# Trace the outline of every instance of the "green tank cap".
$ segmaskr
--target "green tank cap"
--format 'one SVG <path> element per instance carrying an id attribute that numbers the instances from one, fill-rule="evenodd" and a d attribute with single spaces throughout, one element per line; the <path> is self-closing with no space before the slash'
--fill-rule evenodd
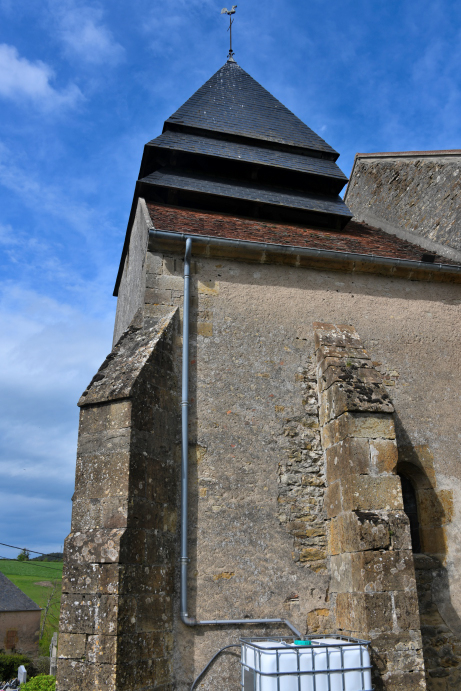
<path id="1" fill-rule="evenodd" d="M 311 646 L 311 641 L 309 640 L 295 640 L 294 643 L 295 645 L 304 646 Z"/>

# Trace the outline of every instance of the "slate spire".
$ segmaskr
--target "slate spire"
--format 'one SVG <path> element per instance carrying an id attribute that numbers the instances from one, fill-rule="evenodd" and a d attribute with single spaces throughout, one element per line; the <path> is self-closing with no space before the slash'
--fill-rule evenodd
<path id="1" fill-rule="evenodd" d="M 334 149 L 248 74 L 233 60 L 229 60 L 172 115 L 165 121 L 162 135 L 148 143 L 145 147 L 138 184 L 139 193 L 149 200 L 169 204 L 276 220 L 296 222 L 335 229 L 344 227 L 352 215 L 338 194 L 348 180 L 335 163 L 339 155 Z"/>

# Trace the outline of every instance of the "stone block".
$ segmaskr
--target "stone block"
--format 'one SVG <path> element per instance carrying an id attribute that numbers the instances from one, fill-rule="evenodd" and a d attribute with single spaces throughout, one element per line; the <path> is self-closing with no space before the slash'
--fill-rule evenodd
<path id="1" fill-rule="evenodd" d="M 385 473 L 394 474 L 396 471 L 398 460 L 398 450 L 396 441 L 387 439 L 374 439 L 370 441 L 371 463 L 371 474 L 375 474 L 377 475 Z"/>
<path id="2" fill-rule="evenodd" d="M 357 511 L 342 514 L 333 519 L 330 524 L 329 539 L 329 550 L 332 555 L 348 552 L 355 552 L 369 550 L 387 550 L 391 548 L 395 550 L 411 550 L 411 541 L 408 518 L 403 511 Z"/>
<path id="3" fill-rule="evenodd" d="M 90 687 L 86 682 L 86 666 L 84 662 L 80 662 L 70 659 L 60 659 L 59 657 L 57 671 L 58 687 L 60 691 L 77 691 L 77 689 L 81 689 L 83 691 L 90 691 Z M 108 691 L 112 691 L 115 687 L 109 688 Z"/>
<path id="4" fill-rule="evenodd" d="M 338 480 L 327 487 L 325 491 L 324 502 L 324 506 L 327 513 L 327 518 L 332 518 L 336 516 L 342 512 L 341 484 Z"/>
<path id="5" fill-rule="evenodd" d="M 385 510 L 390 511 L 403 510 L 403 503 L 400 479 L 398 476 L 372 476 L 363 475 L 355 477 L 350 477 L 341 482 L 341 487 L 342 507 L 343 511 L 366 511 Z"/>
<path id="6" fill-rule="evenodd" d="M 130 661 L 135 659 L 142 660 L 150 660 L 154 658 L 160 658 L 164 656 L 166 651 L 166 633 L 157 631 L 155 632 L 147 632 L 119 636 L 119 647 L 118 651 L 119 659 L 126 661 L 128 665 Z"/>
<path id="7" fill-rule="evenodd" d="M 124 429 L 119 429 L 92 434 L 83 434 L 79 435 L 78 452 L 80 456 L 101 453 L 106 453 L 110 454 L 117 453 L 129 453 L 130 449 L 131 437 L 130 429 L 126 428 Z"/>
<path id="8" fill-rule="evenodd" d="M 353 326 L 349 325 L 314 322 L 313 326 L 314 330 L 314 341 L 316 350 L 321 346 L 328 345 L 342 347 L 350 346 L 356 348 L 362 347 L 362 343 L 359 335 Z"/>
<path id="9" fill-rule="evenodd" d="M 115 635 L 108 636 L 108 635 L 97 634 L 88 636 L 86 648 L 86 657 L 87 661 L 93 664 L 116 664 L 117 660 L 117 636 Z"/>
<path id="10" fill-rule="evenodd" d="M 362 439 L 348 438 L 330 447 L 325 451 L 326 469 L 326 481 L 330 483 L 352 474 L 359 475 L 368 473 L 370 469 L 370 449 L 368 439 Z"/>
<path id="11" fill-rule="evenodd" d="M 380 373 L 370 366 L 360 366 L 370 364 L 370 361 L 344 358 L 342 359 L 336 358 L 337 365 L 330 365 L 328 368 L 322 367 L 323 372 L 319 379 L 319 383 L 320 391 L 324 391 L 331 387 L 334 383 L 345 383 L 353 386 L 378 385 L 382 384 L 382 377 Z M 333 358 L 327 358 L 327 360 L 322 362 L 322 365 L 327 361 L 333 360 Z"/>
<path id="12" fill-rule="evenodd" d="M 96 406 L 89 406 L 81 408 L 79 420 L 79 435 L 97 434 L 118 429 L 129 428 L 131 419 L 131 401 L 122 401 L 114 403 L 107 403 Z"/>
<path id="13" fill-rule="evenodd" d="M 64 564 L 62 587 L 64 593 L 92 594 L 117 594 L 119 591 L 119 582 L 124 568 L 118 564 L 101 564 L 85 562 L 81 564 L 66 560 Z"/>
<path id="14" fill-rule="evenodd" d="M 75 498 L 73 502 L 72 517 L 72 527 L 73 531 L 83 531 L 102 528 L 110 529 L 123 528 L 127 526 L 128 507 L 128 500 L 124 497 L 108 497 L 106 498 L 93 498 L 89 499 L 83 498 Z"/>
<path id="15" fill-rule="evenodd" d="M 86 673 L 85 675 L 89 689 L 102 689 L 110 691 L 112 689 L 116 690 L 117 666 L 112 664 L 90 664 L 92 663 L 86 665 Z"/>
<path id="16" fill-rule="evenodd" d="M 86 642 L 87 638 L 86 634 L 77 634 L 61 632 L 59 636 L 59 658 L 78 659 L 84 659 L 86 654 Z"/>
<path id="17" fill-rule="evenodd" d="M 161 566 L 129 565 L 124 568 L 121 578 L 121 589 L 125 595 L 138 594 L 149 594 L 156 595 L 161 594 L 172 595 L 174 590 L 174 564 L 166 564 Z"/>
<path id="18" fill-rule="evenodd" d="M 141 594 L 137 596 L 137 607 L 136 628 L 137 632 L 157 631 L 164 626 L 164 622 L 168 618 L 167 614 L 171 615 L 172 599 L 166 594 L 155 595 L 151 594 Z"/>
<path id="19" fill-rule="evenodd" d="M 411 670 L 411 672 L 389 672 L 383 676 L 383 683 L 384 681 L 386 691 L 425 691 L 427 687 L 429 691 L 439 691 L 436 687 L 426 686 L 426 680 L 425 675 L 424 670 Z M 440 688 L 441 691 L 446 691 L 446 686 Z"/>
<path id="20" fill-rule="evenodd" d="M 320 394 L 320 407 L 319 414 L 320 424 L 324 425 L 332 420 L 342 415 L 346 412 L 387 413 L 394 413 L 394 408 L 387 392 L 383 386 L 379 384 L 361 384 L 357 385 L 346 383 L 340 383 L 336 382 L 325 391 Z"/>
<path id="21" fill-rule="evenodd" d="M 322 445 L 324 449 L 349 437 L 375 439 L 395 439 L 395 428 L 392 415 L 388 414 L 374 414 L 346 413 L 325 425 L 321 430 Z"/>
<path id="22" fill-rule="evenodd" d="M 154 253 L 149 250 L 146 255 L 146 271 L 149 273 L 158 274 L 162 273 L 163 267 L 163 256 L 159 254 Z"/>
<path id="23" fill-rule="evenodd" d="M 129 513 L 130 527 L 135 530 L 143 529 L 148 530 L 154 529 L 163 531 L 165 521 L 164 516 L 165 512 L 165 508 L 163 504 L 153 502 L 142 496 L 132 495 L 129 505 Z"/>
<path id="24" fill-rule="evenodd" d="M 146 562 L 149 564 L 162 565 L 166 563 L 170 563 L 175 557 L 177 545 L 176 544 L 175 536 L 170 533 L 166 534 L 155 531 L 146 531 Z"/>
<path id="25" fill-rule="evenodd" d="M 163 259 L 162 273 L 166 275 L 172 275 L 179 276 L 183 277 L 184 271 L 184 262 L 182 257 L 172 256 L 173 257 L 164 256 Z"/>
<path id="26" fill-rule="evenodd" d="M 144 300 L 146 305 L 173 305 L 172 294 L 172 290 L 160 289 L 156 286 L 151 288 L 150 287 L 146 288 Z M 158 284 L 158 278 L 155 283 Z"/>
<path id="27" fill-rule="evenodd" d="M 322 560 L 326 558 L 326 549 L 321 547 L 305 547 L 300 550 L 299 556 L 300 562 L 305 563 Z"/>
<path id="28" fill-rule="evenodd" d="M 157 286 L 159 290 L 176 290 L 183 291 L 184 287 L 184 280 L 182 276 L 171 275 L 167 275 L 161 274 L 158 278 Z"/>
<path id="29" fill-rule="evenodd" d="M 114 529 L 110 530 L 100 529 L 83 532 L 72 532 L 66 540 L 65 558 L 66 562 L 84 564 L 89 562 L 96 563 L 114 563 L 120 561 L 121 551 L 121 541 L 126 529 Z"/>
<path id="30" fill-rule="evenodd" d="M 331 555 L 338 555 L 347 552 L 355 552 L 366 550 L 389 549 L 391 542 L 390 532 L 387 521 L 376 513 L 372 512 L 359 512 L 359 516 L 354 512 L 347 512 L 339 515 L 331 520 L 329 534 L 329 551 Z"/>
<path id="31" fill-rule="evenodd" d="M 335 482 L 327 488 L 325 495 L 325 507 L 328 518 L 333 518 L 342 512 L 357 511 L 378 511 L 382 510 L 389 511 L 403 510 L 403 501 L 399 476 L 373 476 L 363 475 L 355 477 L 351 475 L 340 481 Z"/>
<path id="32" fill-rule="evenodd" d="M 413 630 L 419 630 L 419 618 L 417 598 L 416 594 L 400 592 L 382 592 L 373 594 L 361 593 L 338 593 L 336 600 L 336 622 L 339 630 L 346 631 L 358 636 L 378 635 L 382 633 Z"/>
<path id="33" fill-rule="evenodd" d="M 77 454 L 75 490 L 75 498 L 98 498 L 114 496 L 121 496 L 125 497 L 128 495 L 130 475 L 130 456 L 128 452 L 123 453 L 115 452 L 111 453 L 102 451 L 98 453 Z"/>
<path id="34" fill-rule="evenodd" d="M 63 593 L 62 597 L 61 606 L 60 631 L 66 633 L 82 633 L 91 634 L 100 633 L 114 635 L 117 629 L 118 609 L 119 599 L 117 595 Z"/>
<path id="35" fill-rule="evenodd" d="M 410 549 L 405 551 L 371 551 L 348 553 L 337 555 L 331 557 L 331 573 L 332 577 L 330 590 L 337 593 L 352 592 L 374 593 L 386 591 L 402 591 L 408 593 L 416 593 L 416 585 L 412 553 Z"/>

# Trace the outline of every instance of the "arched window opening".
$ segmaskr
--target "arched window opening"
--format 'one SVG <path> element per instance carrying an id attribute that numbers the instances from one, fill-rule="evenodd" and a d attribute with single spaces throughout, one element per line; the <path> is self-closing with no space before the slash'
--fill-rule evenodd
<path id="1" fill-rule="evenodd" d="M 411 536 L 412 547 L 413 553 L 421 553 L 421 547 L 419 523 L 416 493 L 412 483 L 407 477 L 400 475 L 402 490 L 404 510 L 409 519 Z"/>

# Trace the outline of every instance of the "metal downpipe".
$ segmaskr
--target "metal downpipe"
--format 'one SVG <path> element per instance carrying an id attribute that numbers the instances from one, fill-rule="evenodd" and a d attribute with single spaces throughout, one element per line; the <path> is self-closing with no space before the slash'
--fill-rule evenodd
<path id="1" fill-rule="evenodd" d="M 182 362 L 182 401 L 181 405 L 182 419 L 181 450 L 181 570 L 180 604 L 181 610 L 181 618 L 185 624 L 194 625 L 195 621 L 188 617 L 187 608 L 187 588 L 188 542 L 187 538 L 188 532 L 188 429 L 189 395 L 189 336 L 190 330 L 189 326 L 190 316 L 190 264 L 192 240 L 187 237 L 186 242 L 184 264 L 184 290 L 183 313 L 183 339 Z"/>
<path id="2" fill-rule="evenodd" d="M 181 508 L 180 512 L 181 518 L 180 542 L 181 546 L 180 569 L 180 616 L 183 623 L 189 626 L 228 625 L 285 624 L 297 636 L 301 639 L 302 635 L 289 621 L 280 618 L 266 619 L 198 620 L 188 615 L 187 598 L 188 552 L 188 459 L 189 377 L 189 345 L 190 323 L 190 270 L 192 243 L 191 237 L 186 237 L 186 242 L 184 262 L 184 287 L 183 320 L 182 378 L 182 395 L 181 410 L 182 414 L 181 447 Z"/>

